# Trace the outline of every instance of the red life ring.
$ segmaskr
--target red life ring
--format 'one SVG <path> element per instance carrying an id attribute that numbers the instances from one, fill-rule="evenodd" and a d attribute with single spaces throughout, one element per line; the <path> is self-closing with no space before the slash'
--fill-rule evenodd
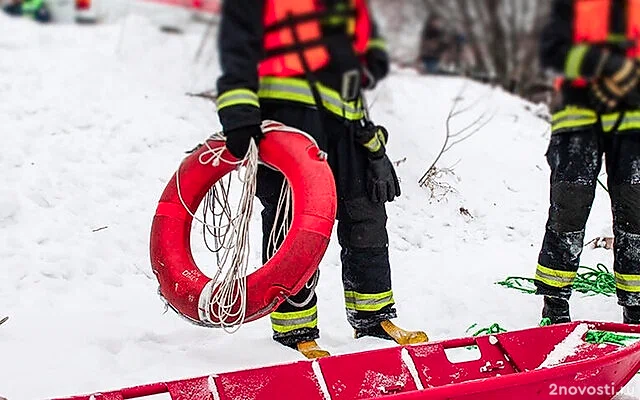
<path id="1" fill-rule="evenodd" d="M 297 293 L 313 275 L 327 248 L 336 215 L 336 191 L 333 175 L 319 148 L 307 135 L 291 133 L 300 132 L 276 122 L 270 121 L 263 124 L 264 137 L 259 146 L 259 156 L 262 162 L 282 172 L 290 184 L 293 195 L 293 215 L 290 229 L 281 246 L 268 262 L 246 277 L 246 306 L 244 322 L 255 320 L 270 313 L 290 295 Z M 166 187 L 159 201 L 152 225 L 150 240 L 150 252 L 152 268 L 159 282 L 159 292 L 169 306 L 195 324 L 211 327 L 221 327 L 216 310 L 212 310 L 211 295 L 216 289 L 216 284 L 198 268 L 191 253 L 190 236 L 193 215 L 210 188 L 221 178 L 235 169 L 235 165 L 222 161 L 216 166 L 201 162 L 201 155 L 210 149 L 225 146 L 224 141 L 212 138 L 207 139 L 207 146 L 202 146 L 184 160 Z M 225 149 L 223 155 L 224 159 L 234 159 Z M 179 179 L 179 189 L 175 179 Z M 241 305 L 235 304 L 238 311 Z"/>

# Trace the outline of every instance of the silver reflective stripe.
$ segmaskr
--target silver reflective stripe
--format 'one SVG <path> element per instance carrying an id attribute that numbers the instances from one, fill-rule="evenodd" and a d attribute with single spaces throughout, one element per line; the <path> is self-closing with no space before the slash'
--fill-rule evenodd
<path id="1" fill-rule="evenodd" d="M 299 325 L 308 323 L 312 322 L 317 319 L 317 312 L 312 315 L 306 317 L 302 317 L 290 319 L 282 319 L 271 316 L 271 323 L 282 326 L 286 326 Z"/>
<path id="2" fill-rule="evenodd" d="M 640 292 L 640 276 L 635 275 L 631 275 L 635 279 L 628 278 L 630 277 L 625 275 L 616 273 L 615 276 L 616 286 L 620 289 L 628 291 L 636 292 Z"/>
<path id="3" fill-rule="evenodd" d="M 358 296 L 358 293 L 350 292 L 345 294 L 345 302 L 348 308 L 353 308 L 358 309 L 362 306 L 366 306 L 385 305 L 393 301 L 393 294 L 391 293 L 386 294 L 386 292 L 384 297 L 375 298 L 371 298 L 370 295 L 362 296 Z"/>
<path id="4" fill-rule="evenodd" d="M 546 280 L 555 281 L 561 283 L 563 283 L 569 285 L 573 283 L 574 282 L 574 278 L 565 277 L 549 274 L 543 272 L 538 269 L 536 272 L 536 275 Z"/>

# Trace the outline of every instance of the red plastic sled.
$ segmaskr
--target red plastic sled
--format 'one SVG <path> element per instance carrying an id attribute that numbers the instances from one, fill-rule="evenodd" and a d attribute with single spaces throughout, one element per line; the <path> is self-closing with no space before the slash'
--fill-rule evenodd
<path id="1" fill-rule="evenodd" d="M 311 361 L 306 361 L 142 386 L 86 396 L 67 398 L 75 400 L 114 400 L 137 398 L 166 392 L 175 400 L 273 400 L 277 399 L 344 400 L 383 398 L 396 400 L 421 399 L 435 400 L 556 399 L 612 399 L 640 368 L 640 342 L 624 347 L 608 344 L 591 344 L 584 341 L 584 335 L 589 330 L 640 334 L 640 326 L 597 322 L 573 322 L 573 323 L 530 329 L 474 338 L 464 338 L 404 347 L 394 347 L 359 353 L 333 356 Z M 447 358 L 445 349 L 462 348 L 476 345 L 481 353 L 480 359 L 455 363 Z"/>

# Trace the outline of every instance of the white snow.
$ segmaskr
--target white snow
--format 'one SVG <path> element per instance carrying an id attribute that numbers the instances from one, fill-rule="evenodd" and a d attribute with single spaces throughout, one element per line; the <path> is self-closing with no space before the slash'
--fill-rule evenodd
<path id="1" fill-rule="evenodd" d="M 211 41 L 199 62 L 193 62 L 205 25 L 187 24 L 184 36 L 161 33 L 148 17 L 133 12 L 125 19 L 94 27 L 68 25 L 45 26 L 0 15 L 0 139 L 0 317 L 11 317 L 0 328 L 0 394 L 11 400 L 59 397 L 300 360 L 299 354 L 272 341 L 268 317 L 248 324 L 234 334 L 193 326 L 166 309 L 156 294 L 158 283 L 151 272 L 148 251 L 151 222 L 159 196 L 186 152 L 221 127 L 211 103 L 184 94 L 212 89 L 219 72 Z M 426 330 L 432 340 L 464 336 L 468 325 L 488 326 L 496 321 L 509 330 L 531 327 L 539 322 L 541 299 L 493 284 L 509 276 L 533 276 L 544 229 L 548 204 L 548 169 L 544 158 L 549 132 L 548 124 L 534 115 L 536 107 L 493 88 L 455 78 L 420 77 L 410 70 L 396 70 L 369 98 L 374 119 L 390 129 L 390 153 L 402 182 L 403 197 L 388 206 L 391 261 L 399 326 Z M 335 236 L 321 265 L 322 273 L 318 288 L 320 343 L 335 355 L 392 345 L 374 338 L 354 339 L 345 318 L 337 241 Z M 442 146 L 445 121 L 453 100 L 464 84 L 461 107 L 472 107 L 452 121 L 454 132 L 483 115 L 494 117 L 474 136 L 453 146 L 437 165 L 453 171 L 443 174 L 435 198 L 417 183 Z M 621 321 L 621 311 L 614 298 L 577 296 L 572 299 L 573 318 Z M 588 228 L 587 239 L 610 233 L 610 211 L 605 192 L 599 189 Z M 611 264 L 612 253 L 604 250 L 584 250 L 583 265 Z M 252 226 L 252 261 L 259 264 L 259 208 Z M 197 260 L 213 260 L 207 253 L 198 252 Z"/>
<path id="2" fill-rule="evenodd" d="M 331 396 L 322 372 L 320 365 L 317 360 L 313 360 L 311 364 L 314 375 L 320 387 L 323 396 L 325 400 L 331 400 Z"/>
<path id="3" fill-rule="evenodd" d="M 581 347 L 585 345 L 583 338 L 589 329 L 587 324 L 579 324 L 566 338 L 556 345 L 552 351 L 547 356 L 537 369 L 549 368 L 563 363 L 568 357 L 577 353 Z"/>
<path id="4" fill-rule="evenodd" d="M 417 369 L 413 360 L 410 354 L 406 348 L 401 349 L 401 358 L 403 362 L 407 367 L 410 373 L 415 385 L 418 390 L 423 390 L 424 387 L 418 373 Z"/>

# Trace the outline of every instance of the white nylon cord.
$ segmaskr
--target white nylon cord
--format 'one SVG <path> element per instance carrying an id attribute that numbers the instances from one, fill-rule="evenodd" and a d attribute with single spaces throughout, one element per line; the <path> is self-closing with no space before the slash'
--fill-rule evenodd
<path id="1" fill-rule="evenodd" d="M 222 155 L 226 147 L 213 148 L 206 142 L 207 150 L 200 155 L 199 163 L 217 166 L 221 161 L 238 166 L 238 176 L 242 184 L 242 191 L 237 209 L 232 210 L 229 198 L 231 176 L 216 183 L 209 191 L 205 197 L 203 205 L 203 219 L 198 218 L 193 211 L 188 208 L 182 197 L 180 186 L 180 169 L 176 175 L 176 183 L 181 203 L 192 217 L 203 226 L 203 236 L 208 249 L 216 254 L 217 267 L 211 285 L 207 285 L 200 298 L 200 319 L 209 324 L 222 328 L 229 333 L 235 332 L 242 324 L 246 316 L 246 280 L 250 249 L 249 236 L 249 224 L 252 213 L 256 187 L 256 178 L 258 163 L 258 148 L 252 140 L 245 160 L 238 161 L 225 159 Z M 207 234 L 214 237 L 213 249 L 206 240 Z M 213 214 L 213 223 L 208 221 L 212 218 L 207 214 Z M 215 134 L 212 139 L 223 138 Z"/>

